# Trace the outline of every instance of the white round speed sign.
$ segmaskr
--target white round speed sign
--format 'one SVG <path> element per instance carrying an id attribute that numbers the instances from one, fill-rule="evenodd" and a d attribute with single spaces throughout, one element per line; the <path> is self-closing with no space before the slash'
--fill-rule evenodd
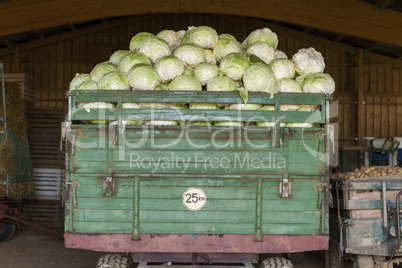
<path id="1" fill-rule="evenodd" d="M 188 210 L 193 211 L 197 211 L 202 209 L 205 205 L 207 200 L 206 197 L 205 193 L 202 189 L 193 187 L 191 187 L 186 190 L 183 194 L 182 198 L 183 200 L 183 204 Z"/>

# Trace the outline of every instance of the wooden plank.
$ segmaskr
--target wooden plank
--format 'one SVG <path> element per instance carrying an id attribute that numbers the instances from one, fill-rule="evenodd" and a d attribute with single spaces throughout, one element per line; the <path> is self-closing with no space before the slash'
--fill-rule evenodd
<path id="1" fill-rule="evenodd" d="M 363 95 L 365 91 L 364 84 L 364 77 L 365 79 L 364 72 L 365 68 L 363 58 L 363 53 L 362 49 L 358 49 L 357 54 L 358 55 L 357 60 L 357 85 L 358 107 L 358 116 L 357 120 L 358 124 L 358 137 L 359 141 L 361 141 L 363 137 L 367 135 L 365 129 L 366 131 L 366 117 L 365 119 L 366 114 L 365 112 L 366 108 L 364 100 L 364 95 Z"/>
<path id="2" fill-rule="evenodd" d="M 381 106 L 381 137 L 388 137 L 389 135 L 390 122 L 389 121 L 389 105 L 385 104 L 384 104 L 382 105 Z M 383 103 L 388 103 L 389 99 L 389 97 L 385 96 L 381 98 Z"/>
<path id="3" fill-rule="evenodd" d="M 373 134 L 373 137 L 381 137 L 381 131 L 382 126 L 381 121 L 381 106 L 380 104 L 376 104 L 375 106 L 374 104 L 374 116 L 373 114 L 374 119 L 373 122 L 374 120 L 373 130 L 371 130 Z M 381 103 L 381 96 L 378 96 L 373 98 L 373 100 L 378 103 Z"/>

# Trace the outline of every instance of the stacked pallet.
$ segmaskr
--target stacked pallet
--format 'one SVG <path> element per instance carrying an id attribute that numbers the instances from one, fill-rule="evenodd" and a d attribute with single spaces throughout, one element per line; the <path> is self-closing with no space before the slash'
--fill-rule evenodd
<path id="1" fill-rule="evenodd" d="M 65 115 L 65 111 L 63 107 L 31 107 L 28 118 L 29 126 L 28 136 L 33 167 L 36 168 L 63 169 L 64 165 L 64 152 L 60 151 L 61 124 Z"/>
<path id="2" fill-rule="evenodd" d="M 39 222 L 49 227 L 58 228 L 63 228 L 64 222 L 64 209 L 62 206 L 61 202 L 57 201 L 53 201 L 45 200 L 47 201 L 39 200 L 37 201 L 28 202 L 23 205 L 22 212 L 26 215 L 34 220 L 34 221 Z"/>

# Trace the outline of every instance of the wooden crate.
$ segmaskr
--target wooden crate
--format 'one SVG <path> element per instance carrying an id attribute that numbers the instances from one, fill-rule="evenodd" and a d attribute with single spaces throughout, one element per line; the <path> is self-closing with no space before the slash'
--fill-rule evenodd
<path id="1" fill-rule="evenodd" d="M 35 79 L 33 76 L 23 73 L 6 73 L 4 76 L 6 82 L 15 82 L 19 84 L 21 97 L 26 103 L 33 104 L 35 103 Z"/>
<path id="2" fill-rule="evenodd" d="M 40 200 L 61 200 L 61 183 L 64 177 L 64 170 L 60 169 L 37 168 L 33 168 L 33 179 L 35 187 L 35 199 Z"/>
<path id="3" fill-rule="evenodd" d="M 58 228 L 62 228 L 64 224 L 64 208 L 60 201 L 36 200 L 31 202 L 23 204 L 22 212 L 26 215 L 34 220 L 43 224 L 49 227 Z"/>

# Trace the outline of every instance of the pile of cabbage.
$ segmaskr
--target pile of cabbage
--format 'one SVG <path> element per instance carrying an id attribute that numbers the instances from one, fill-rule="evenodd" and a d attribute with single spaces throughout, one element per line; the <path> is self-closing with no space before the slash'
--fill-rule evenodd
<path id="1" fill-rule="evenodd" d="M 278 36 L 268 28 L 258 29 L 250 33 L 246 39 L 241 43 L 233 36 L 227 33 L 219 35 L 213 28 L 206 26 L 198 26 L 179 31 L 163 30 L 156 35 L 146 32 L 141 32 L 132 37 L 128 50 L 118 50 L 113 53 L 108 61 L 97 64 L 90 73 L 76 74 L 70 84 L 70 91 L 77 90 L 139 90 L 208 91 L 239 91 L 241 96 L 247 95 L 247 92 L 265 92 L 273 95 L 279 92 L 298 93 L 319 93 L 332 94 L 335 89 L 335 83 L 329 74 L 324 73 L 325 63 L 321 53 L 311 47 L 301 49 L 289 59 L 285 53 L 278 49 Z M 274 110 L 274 105 L 238 104 L 225 105 L 221 104 L 197 104 L 125 103 L 122 108 L 222 109 L 239 110 Z M 243 126 L 245 122 L 199 122 L 155 121 L 129 120 L 127 124 L 172 125 L 182 124 L 226 126 Z M 309 105 L 281 105 L 280 109 L 284 111 L 315 111 L 317 107 Z M 115 104 L 98 102 L 78 103 L 81 108 L 87 109 L 98 108 L 113 108 Z M 301 127 L 313 127 L 310 123 L 291 124 L 284 122 L 280 126 Z M 274 122 L 261 122 L 254 125 L 265 127 L 272 127 Z M 98 120 L 91 123 L 104 124 L 109 122 L 105 120 Z"/>

